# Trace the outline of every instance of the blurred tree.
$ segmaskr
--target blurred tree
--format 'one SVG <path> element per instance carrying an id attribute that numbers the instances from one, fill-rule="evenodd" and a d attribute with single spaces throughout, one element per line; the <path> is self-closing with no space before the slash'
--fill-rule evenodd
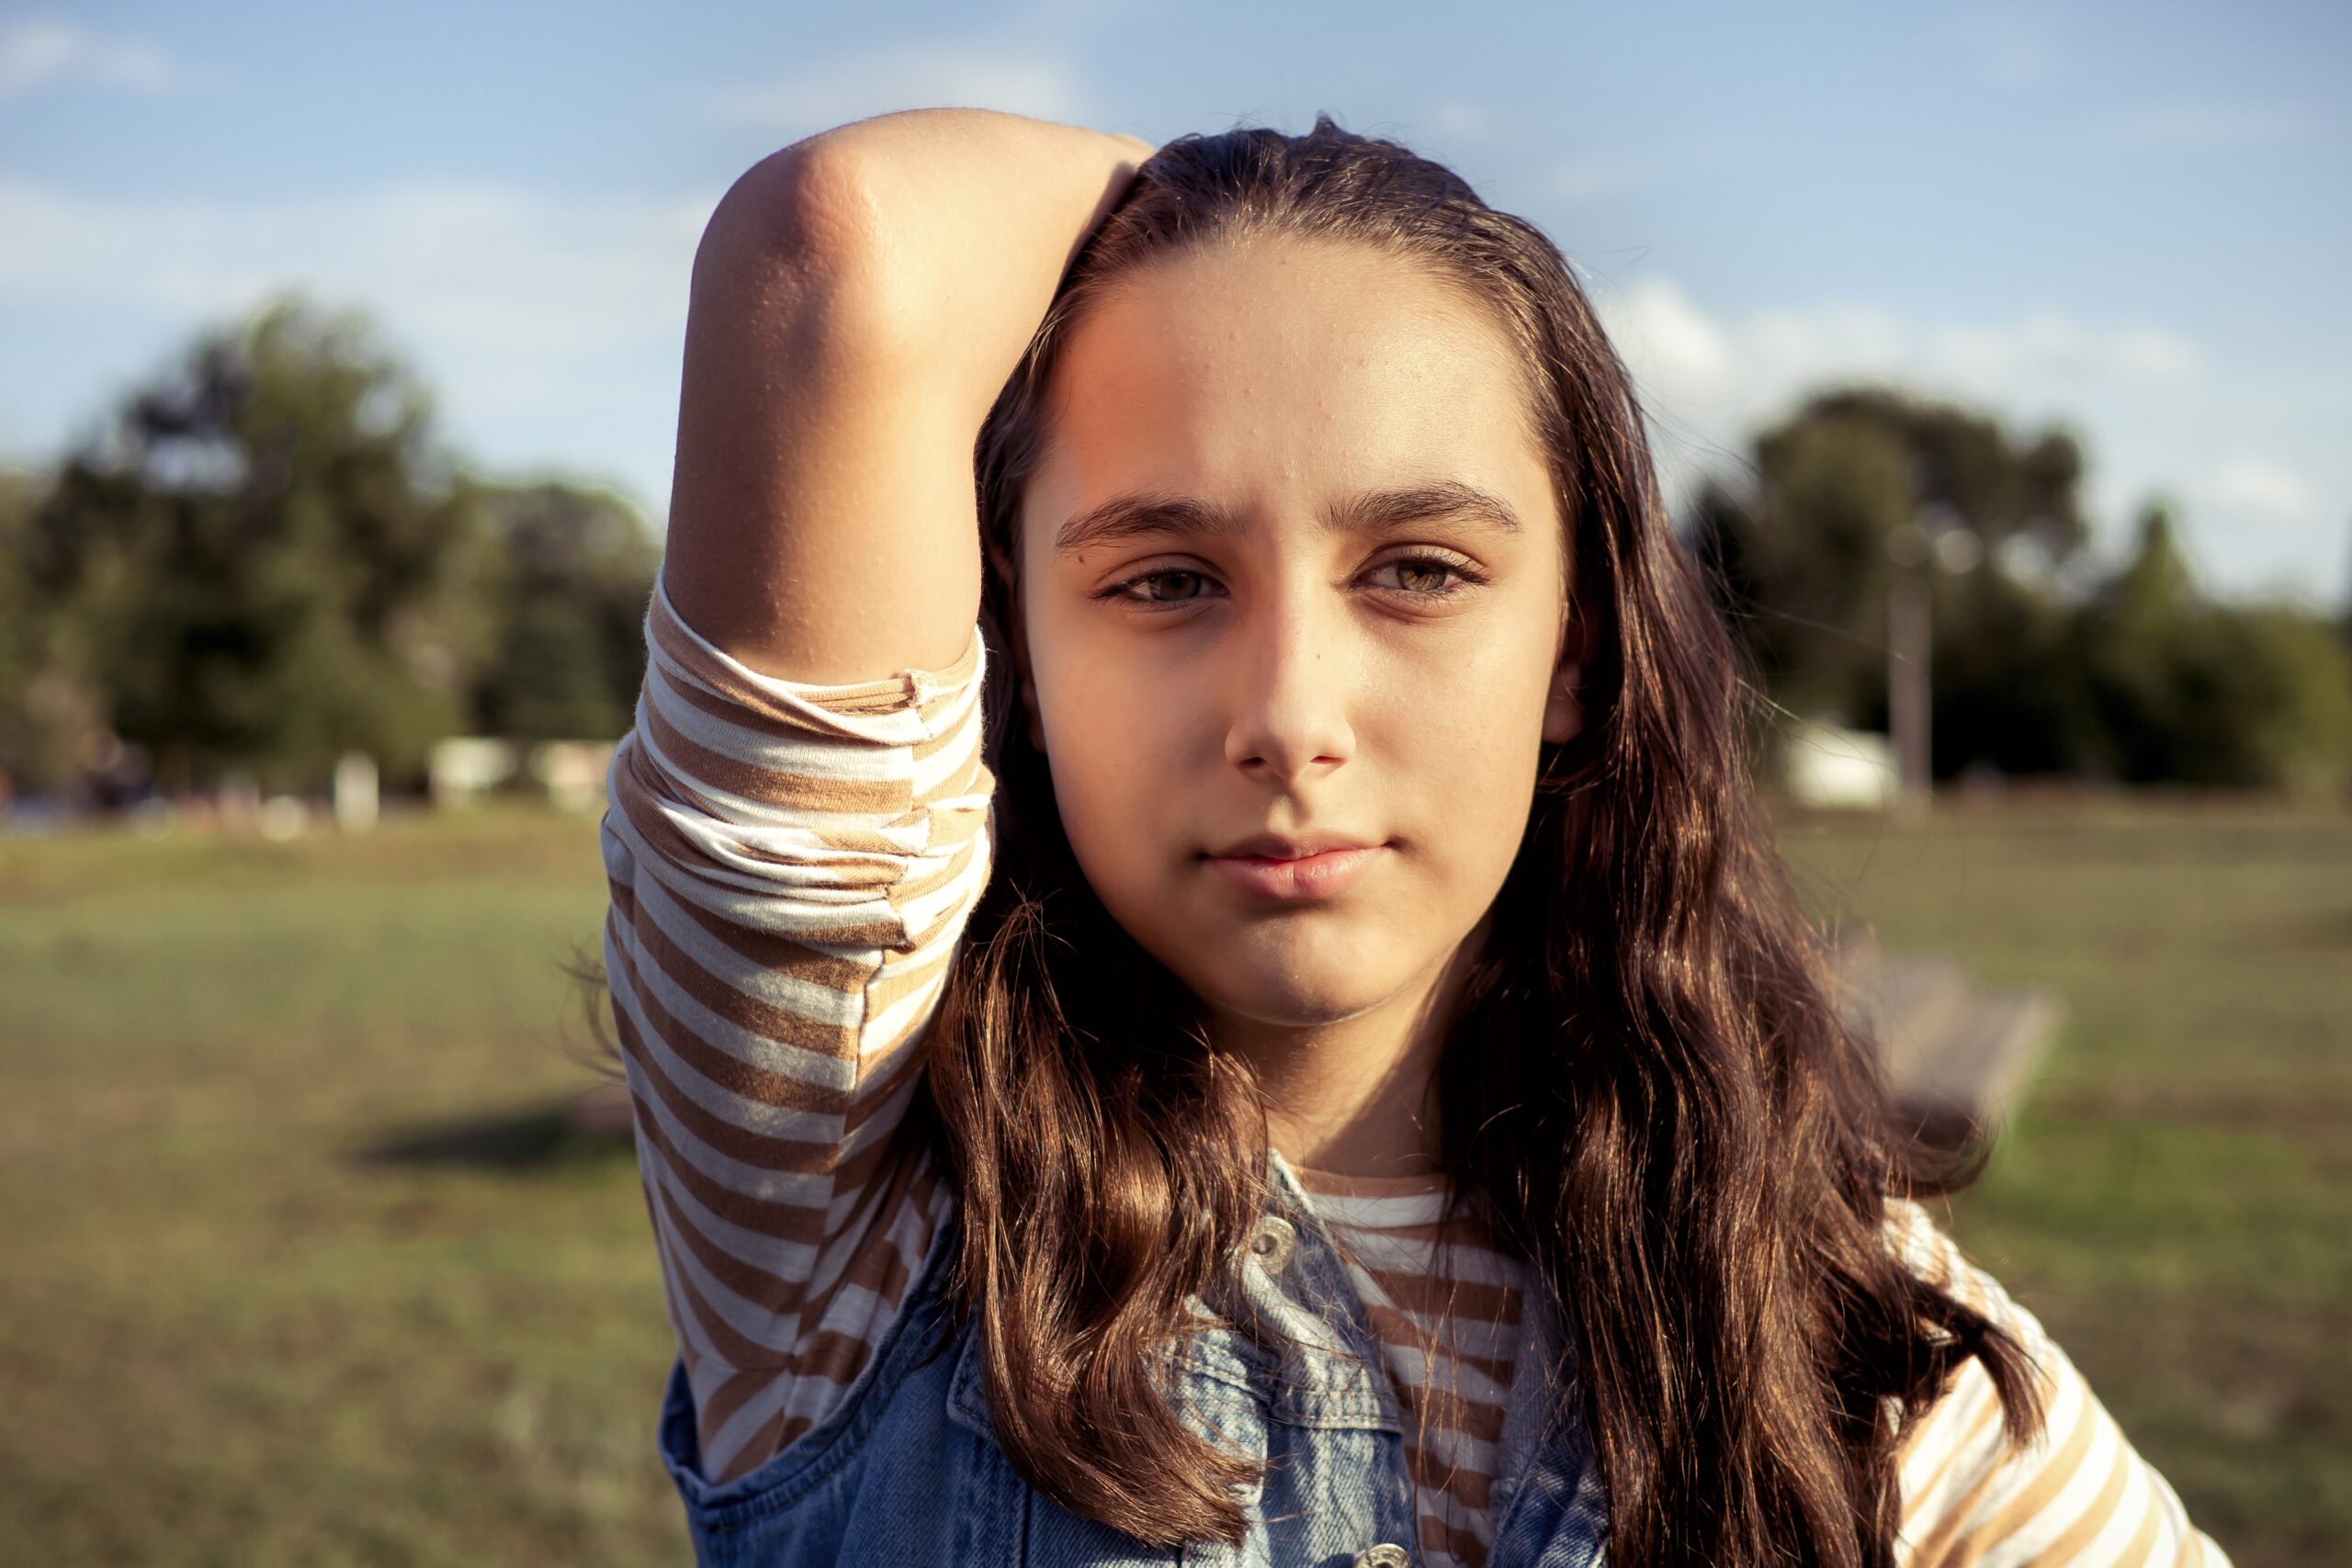
<path id="1" fill-rule="evenodd" d="M 1783 705 L 1801 711 L 1853 714 L 1882 685 L 1888 535 L 1914 512 L 1906 455 L 1900 442 L 1883 430 L 1833 414 L 1799 417 L 1759 440 L 1756 461 L 1762 483 L 1747 497 L 1712 483 L 1702 494 L 1696 519 L 1700 551 L 1732 588 L 1736 617 L 1770 689 Z"/>
<path id="2" fill-rule="evenodd" d="M 55 707 L 56 684 L 40 679 L 51 661 L 48 650 L 54 621 L 43 598 L 33 591 L 27 566 L 33 516 L 46 487 L 46 477 L 28 469 L 0 469 L 0 803 L 17 793 L 48 793 L 72 774 L 72 758 L 81 739 L 48 710 Z"/>
<path id="3" fill-rule="evenodd" d="M 1884 388 L 1854 387 L 1822 392 L 1756 440 L 1752 486 L 1744 492 L 1718 481 L 1704 488 L 1690 522 L 1693 546 L 1726 590 L 1726 603 L 1776 699 L 1792 709 L 1834 712 L 1861 722 L 1884 713 L 1889 538 L 1899 527 L 1926 516 L 1973 532 L 1989 567 L 1936 585 L 1938 728 L 1945 723 L 1944 703 L 1967 686 L 1965 662 L 1944 676 L 1942 649 L 1977 648 L 1999 633 L 2047 636 L 2048 606 L 2005 568 L 2023 546 L 2047 563 L 2063 563 L 2077 553 L 2088 534 L 2078 494 L 2083 461 L 2075 438 L 2058 429 L 2016 438 L 1986 414 Z M 1990 709 L 1954 732 L 1955 739 L 1994 725 Z"/>
<path id="4" fill-rule="evenodd" d="M 34 563 L 37 523 L 52 491 L 53 475 L 42 470 L 0 471 L 0 779 L 6 779 L 6 795 L 55 795 L 72 790 L 109 739 L 103 697 L 74 652 L 81 643 L 77 626 L 37 582 Z"/>
<path id="5" fill-rule="evenodd" d="M 2324 615 L 2289 604 L 2215 604 L 2202 596 L 2180 551 L 2171 509 L 2156 502 L 2143 512 L 2135 554 L 2083 607 L 2074 625 L 2069 661 L 2077 672 L 2088 717 L 2080 737 L 2086 763 L 2120 780 L 2315 791 L 2341 787 L 2352 757 L 2352 660 Z"/>
<path id="6" fill-rule="evenodd" d="M 47 616 L 28 581 L 25 560 L 34 512 L 40 503 L 43 480 L 30 469 L 0 468 L 0 724 L 13 727 L 21 712 L 25 687 L 43 660 Z M 9 754 L 10 741 L 0 735 L 0 759 Z"/>
<path id="7" fill-rule="evenodd" d="M 104 720 L 125 739 L 150 747 L 167 786 L 199 782 L 245 768 L 271 788 L 316 785 L 345 748 L 371 752 L 391 780 L 416 777 L 430 740 L 462 726 L 467 693 L 488 657 L 492 631 L 478 587 L 495 564 L 475 505 L 430 444 L 430 400 L 408 371 L 377 345 L 363 317 L 324 314 L 290 295 L 269 303 L 242 328 L 206 334 L 174 366 L 129 397 L 110 423 L 67 457 L 30 527 L 25 570 L 30 588 L 71 627 L 48 651 L 56 670 L 103 695 Z"/>
<path id="8" fill-rule="evenodd" d="M 2038 585 L 2018 582 L 2002 572 L 1981 569 L 1939 585 L 1933 650 L 1932 772 L 1949 778 L 1970 767 L 1988 767 L 2010 775 L 2077 772 L 2085 714 L 2072 660 L 2074 609 Z"/>
<path id="9" fill-rule="evenodd" d="M 630 506 L 609 493 L 553 481 L 524 486 L 475 485 L 472 495 L 499 549 L 487 592 L 498 624 L 494 650 L 477 694 L 475 712 L 481 731 L 521 739 L 616 739 L 629 725 L 644 664 L 642 627 L 660 549 Z"/>

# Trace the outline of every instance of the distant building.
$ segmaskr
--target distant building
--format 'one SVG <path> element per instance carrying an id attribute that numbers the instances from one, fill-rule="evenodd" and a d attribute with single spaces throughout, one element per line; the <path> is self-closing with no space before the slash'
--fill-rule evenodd
<path id="1" fill-rule="evenodd" d="M 1849 728 L 1825 720 L 1800 720 L 1785 732 L 1781 753 L 1781 784 L 1787 794 L 1800 804 L 1825 808 L 1879 809 L 1893 806 L 1900 796 L 1900 770 L 1891 743 L 1884 734 Z"/>
<path id="2" fill-rule="evenodd" d="M 485 737 L 452 737 L 435 743 L 429 754 L 427 767 L 429 794 L 436 808 L 447 808 L 470 804 L 493 792 L 522 789 L 539 795 L 563 810 L 590 811 L 601 807 L 615 743 L 607 741 L 552 741 L 526 744 Z"/>
<path id="3" fill-rule="evenodd" d="M 469 804 L 510 781 L 517 772 L 517 749 L 513 742 L 481 737 L 449 737 L 435 742 L 427 757 L 428 791 L 435 807 L 444 808 Z"/>
<path id="4" fill-rule="evenodd" d="M 537 780 L 553 804 L 563 809 L 583 812 L 598 809 L 605 802 L 606 780 L 616 746 L 611 742 L 545 742 L 532 749 L 526 770 Z"/>

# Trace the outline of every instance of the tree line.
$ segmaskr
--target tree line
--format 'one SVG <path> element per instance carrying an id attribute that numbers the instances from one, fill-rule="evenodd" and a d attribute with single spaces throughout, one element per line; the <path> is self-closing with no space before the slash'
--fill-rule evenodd
<path id="1" fill-rule="evenodd" d="M 509 485 L 463 472 L 435 443 L 428 391 L 375 341 L 366 320 L 284 296 L 240 326 L 206 333 L 45 475 L 23 476 L 0 499 L 0 766 L 19 794 L 67 791 L 118 741 L 142 749 L 160 789 L 200 788 L 242 773 L 267 790 L 314 791 L 346 750 L 375 757 L 389 786 L 415 787 L 434 740 L 463 732 L 525 739 L 615 739 L 628 725 L 642 669 L 641 625 L 660 547 L 642 519 L 619 496 L 556 479 Z"/>
<path id="2" fill-rule="evenodd" d="M 1684 525 L 1773 701 L 1785 710 L 1883 729 L 1888 717 L 1890 578 L 1905 570 L 1925 576 L 1932 631 L 1932 773 L 1945 780 L 1973 770 L 2114 782 L 2322 792 L 2342 789 L 2352 768 L 2352 623 L 2290 604 L 2222 601 L 2202 589 L 2181 551 L 2174 509 L 2154 498 L 2139 513 L 2131 555 L 2110 570 L 2089 559 L 2081 447 L 2065 431 L 2012 432 L 1990 415 L 1879 387 L 1826 390 L 1758 435 L 1744 472 L 1705 484 Z"/>
<path id="3" fill-rule="evenodd" d="M 631 721 L 659 541 L 620 497 L 559 479 L 507 484 L 466 472 L 435 442 L 431 396 L 356 312 L 330 313 L 292 294 L 199 338 L 47 471 L 0 475 L 0 780 L 22 794 L 70 793 L 102 757 L 136 747 L 164 791 L 203 787 L 242 773 L 267 790 L 314 791 L 345 750 L 368 752 L 392 787 L 415 787 L 434 740 L 466 732 L 525 740 L 616 739 Z M 1924 572 L 1933 615 L 1933 770 L 2294 789 L 2340 789 L 2352 764 L 2352 648 L 2344 624 L 2291 605 L 2216 601 L 2193 581 L 2166 507 L 2149 505 L 2130 559 L 2104 571 L 2088 559 L 2080 446 L 2063 430 L 2017 433 L 1980 412 L 1867 386 L 1823 392 L 1758 435 L 1741 470 L 1706 484 L 1682 524 L 1778 712 L 1884 726 L 1891 573 Z"/>

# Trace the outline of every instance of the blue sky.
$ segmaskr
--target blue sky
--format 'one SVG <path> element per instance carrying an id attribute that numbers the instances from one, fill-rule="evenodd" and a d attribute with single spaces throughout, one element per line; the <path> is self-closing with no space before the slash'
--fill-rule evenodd
<path id="1" fill-rule="evenodd" d="M 1303 130 L 1318 109 L 1452 163 L 1492 202 L 1539 222 L 1574 258 L 1650 400 L 1672 483 L 1684 488 L 1814 386 L 1854 375 L 1891 376 L 2030 424 L 2063 418 L 2089 446 L 2098 549 L 2112 555 L 2145 496 L 2175 499 L 2193 559 L 2213 588 L 2340 604 L 2352 579 L 2352 6 L 2047 4 L 2027 7 L 1353 5 L 1235 6 L 1066 0 L 1032 6 L 545 5 L 0 6 L 0 459 L 47 461 L 207 326 L 237 318 L 277 287 L 366 310 L 438 394 L 441 435 L 467 462 L 512 478 L 553 471 L 615 485 L 660 522 L 669 489 L 689 265 L 704 220 L 734 176 L 774 148 L 844 118 L 921 104 L 966 102 L 1164 138 L 1250 121 Z"/>

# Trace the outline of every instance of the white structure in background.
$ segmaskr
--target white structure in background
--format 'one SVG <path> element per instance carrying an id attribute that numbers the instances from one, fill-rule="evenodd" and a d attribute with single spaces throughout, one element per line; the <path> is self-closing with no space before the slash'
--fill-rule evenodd
<path id="1" fill-rule="evenodd" d="M 345 832 L 365 832 L 376 826 L 379 809 L 379 772 L 373 759 L 363 752 L 354 750 L 344 753 L 337 761 L 333 777 L 333 814 L 337 826 Z"/>
<path id="2" fill-rule="evenodd" d="M 521 777 L 529 780 L 553 804 L 565 810 L 590 811 L 603 806 L 605 782 L 615 747 L 614 742 L 557 741 L 537 743 L 526 750 L 512 742 L 488 738 L 462 737 L 446 739 L 434 744 L 428 758 L 429 793 L 436 808 L 463 806 Z"/>
<path id="3" fill-rule="evenodd" d="M 1901 793 L 1901 776 L 1894 752 L 1886 735 L 1852 729 L 1821 720 L 1795 722 L 1785 733 L 1781 770 L 1782 785 L 1792 799 L 1814 807 L 1880 809 L 1897 802 Z"/>
<path id="4" fill-rule="evenodd" d="M 275 841 L 286 841 L 300 836 L 308 828 L 311 816 L 310 806 L 300 797 L 288 795 L 277 795 L 266 797 L 260 805 L 254 816 L 254 826 L 263 838 Z"/>
<path id="5" fill-rule="evenodd" d="M 435 742 L 430 750 L 427 767 L 429 795 L 437 809 L 468 804 L 512 778 L 517 770 L 517 748 L 509 741 L 476 737 L 450 737 Z"/>
<path id="6" fill-rule="evenodd" d="M 551 802 L 561 809 L 582 812 L 601 807 L 605 801 L 607 774 L 616 747 L 609 742 L 548 742 L 534 747 L 529 762 L 529 773 L 541 784 Z"/>
<path id="7" fill-rule="evenodd" d="M 1984 557 L 1982 542 L 1950 505 L 1930 503 L 1887 536 L 1886 550 L 1895 569 L 1889 578 L 1888 667 L 1891 746 L 1898 774 L 1897 802 L 1906 818 L 1923 820 L 1932 802 L 1931 579 L 1935 570 L 1956 574 L 1974 570 Z"/>

